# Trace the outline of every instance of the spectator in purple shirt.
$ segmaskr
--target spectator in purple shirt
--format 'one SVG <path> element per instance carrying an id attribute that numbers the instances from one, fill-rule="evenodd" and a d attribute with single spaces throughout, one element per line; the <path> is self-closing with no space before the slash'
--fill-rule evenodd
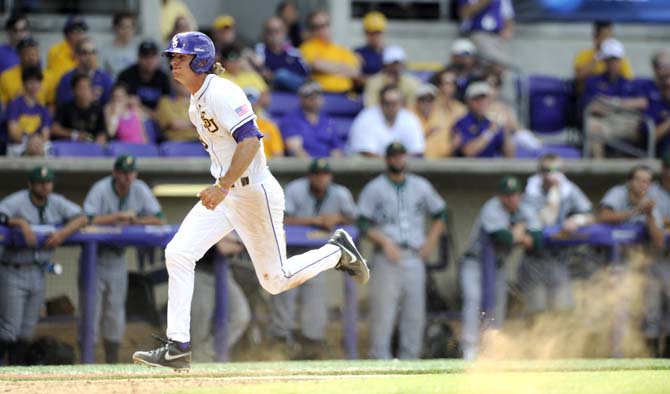
<path id="1" fill-rule="evenodd" d="M 5 29 L 8 39 L 8 43 L 0 46 L 0 73 L 13 66 L 19 64 L 19 60 L 18 53 L 16 48 L 18 43 L 22 40 L 30 36 L 28 21 L 23 15 L 13 15 L 5 22 Z"/>
<path id="2" fill-rule="evenodd" d="M 383 61 L 384 39 L 386 27 L 386 18 L 381 12 L 373 11 L 366 14 L 363 19 L 363 28 L 365 32 L 366 44 L 354 50 L 362 59 L 362 74 L 364 78 L 380 72 L 383 66 Z M 365 80 L 361 81 L 364 85 Z"/>
<path id="3" fill-rule="evenodd" d="M 279 125 L 285 140 L 286 151 L 291 156 L 305 158 L 338 157 L 342 155 L 342 147 L 331 118 L 322 110 L 323 103 L 322 88 L 317 82 L 309 81 L 302 85 L 298 91 L 300 98 L 300 107 L 287 113 Z"/>
<path id="4" fill-rule="evenodd" d="M 304 62 L 299 51 L 295 48 L 291 46 L 286 37 L 286 29 L 284 23 L 278 17 L 270 17 L 265 21 L 263 33 L 263 42 L 256 44 L 255 48 L 256 58 L 260 63 L 258 65 L 265 80 L 276 89 L 296 92 L 304 82 L 308 74 L 308 67 Z"/>
<path id="5" fill-rule="evenodd" d="M 662 80 L 658 81 L 658 85 L 655 86 L 658 90 L 658 100 L 650 101 L 647 109 L 647 113 L 654 121 L 654 137 L 656 140 L 656 154 L 659 156 L 670 148 L 670 76 L 666 76 Z"/>
<path id="6" fill-rule="evenodd" d="M 482 56 L 496 63 L 505 65 L 511 63 L 504 43 L 513 36 L 514 28 L 514 11 L 511 0 L 458 0 L 458 12 L 461 23 L 461 31 L 474 42 Z"/>
<path id="7" fill-rule="evenodd" d="M 658 157 L 670 147 L 670 53 L 666 51 L 656 52 L 652 57 L 652 67 L 654 71 L 654 79 L 641 80 L 641 88 L 648 102 L 648 106 L 646 110 L 646 115 L 652 118 L 655 126 L 654 135 L 656 142 L 656 151 Z"/>
<path id="8" fill-rule="evenodd" d="M 73 100 L 72 79 L 75 74 L 87 74 L 91 79 L 93 90 L 94 100 L 102 106 L 106 104 L 109 100 L 110 95 L 113 82 L 109 74 L 100 68 L 98 66 L 97 49 L 95 43 L 89 38 L 85 38 L 78 42 L 75 48 L 75 56 L 78 61 L 78 66 L 63 75 L 58 84 L 56 91 L 56 102 L 58 106 Z"/>
<path id="9" fill-rule="evenodd" d="M 598 57 L 605 61 L 606 69 L 604 73 L 587 78 L 582 99 L 586 118 L 585 127 L 593 158 L 605 158 L 605 145 L 602 140 L 612 140 L 627 141 L 633 144 L 640 143 L 639 127 L 641 119 L 641 112 L 647 109 L 647 100 L 644 96 L 639 83 L 625 78 L 622 73 L 621 60 L 624 56 L 624 46 L 615 38 L 610 38 L 603 41 Z"/>
<path id="10" fill-rule="evenodd" d="M 6 116 L 9 135 L 8 155 L 13 156 L 23 155 L 38 156 L 44 156 L 46 143 L 49 139 L 52 118 L 47 107 L 39 103 L 38 98 L 43 77 L 42 72 L 39 66 L 29 66 L 22 69 L 22 81 L 24 89 L 24 93 L 13 100 L 8 104 Z"/>
<path id="11" fill-rule="evenodd" d="M 457 121 L 453 128 L 452 136 L 454 143 L 460 146 L 460 153 L 466 157 L 495 157 L 504 156 L 509 158 L 514 157 L 514 145 L 511 131 L 492 122 L 485 116 L 491 98 L 492 90 L 487 81 L 477 81 L 470 84 L 466 91 L 465 96 L 468 109 L 468 113 Z"/>

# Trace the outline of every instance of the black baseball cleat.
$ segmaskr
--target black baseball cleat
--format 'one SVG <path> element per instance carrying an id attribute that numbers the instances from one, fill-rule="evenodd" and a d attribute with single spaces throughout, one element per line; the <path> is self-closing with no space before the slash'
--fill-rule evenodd
<path id="1" fill-rule="evenodd" d="M 168 340 L 156 337 L 163 345 L 156 349 L 148 351 L 138 351 L 133 354 L 133 363 L 154 367 L 165 367 L 172 368 L 177 371 L 182 371 L 189 370 L 191 366 L 191 350 L 190 345 L 186 345 L 186 349 L 182 350 L 179 342 Z"/>
<path id="2" fill-rule="evenodd" d="M 353 277 L 358 284 L 362 285 L 368 282 L 370 274 L 365 260 L 358 250 L 349 234 L 344 229 L 337 229 L 328 242 L 330 244 L 340 247 L 341 251 L 341 259 L 335 267 L 336 270 L 344 271 Z"/>

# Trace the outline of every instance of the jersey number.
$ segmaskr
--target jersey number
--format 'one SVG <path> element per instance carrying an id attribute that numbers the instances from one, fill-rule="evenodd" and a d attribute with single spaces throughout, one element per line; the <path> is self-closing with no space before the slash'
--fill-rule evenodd
<path id="1" fill-rule="evenodd" d="M 202 111 L 201 114 L 201 118 L 204 127 L 208 132 L 213 133 L 217 132 L 219 129 L 217 125 L 214 121 L 213 118 L 209 118 L 209 119 L 205 117 L 206 115 L 204 111 Z"/>

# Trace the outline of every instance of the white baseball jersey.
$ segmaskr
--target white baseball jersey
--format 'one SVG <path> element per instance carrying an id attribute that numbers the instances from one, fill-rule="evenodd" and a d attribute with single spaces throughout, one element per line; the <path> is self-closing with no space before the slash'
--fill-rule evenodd
<path id="1" fill-rule="evenodd" d="M 200 89 L 190 98 L 189 115 L 191 121 L 196 127 L 201 142 L 211 157 L 212 163 L 210 169 L 212 176 L 217 179 L 225 175 L 228 169 L 237 144 L 232 134 L 241 126 L 249 121 L 255 121 L 256 117 L 250 103 L 241 88 L 229 80 L 210 74 L 205 79 Z M 243 177 L 260 173 L 267 168 L 266 160 L 262 145 Z"/>
<path id="2" fill-rule="evenodd" d="M 222 203 L 213 210 L 207 210 L 199 200 L 183 221 L 178 231 L 165 249 L 166 267 L 169 273 L 167 338 L 186 343 L 190 338 L 190 315 L 194 283 L 194 270 L 196 262 L 215 244 L 233 230 L 239 235 L 250 256 L 260 283 L 270 293 L 275 294 L 293 288 L 323 271 L 335 267 L 341 256 L 340 248 L 329 243 L 320 248 L 287 258 L 283 220 L 285 205 L 283 190 L 267 167 L 262 145 L 249 167 L 241 177 L 249 176 L 249 182 L 244 184 L 236 182 Z M 211 174 L 217 179 L 225 175 L 229 169 L 237 144 L 232 134 L 244 124 L 256 118 L 250 104 L 242 90 L 230 81 L 214 75 L 208 75 L 200 89 L 191 99 L 189 113 L 191 120 L 196 127 L 201 141 L 211 156 Z"/>

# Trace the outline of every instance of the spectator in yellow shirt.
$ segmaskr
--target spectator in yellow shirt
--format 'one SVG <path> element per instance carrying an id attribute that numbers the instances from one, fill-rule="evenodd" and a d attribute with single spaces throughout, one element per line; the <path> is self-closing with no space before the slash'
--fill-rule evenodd
<path id="1" fill-rule="evenodd" d="M 259 108 L 266 108 L 270 100 L 268 86 L 260 74 L 250 69 L 245 69 L 243 66 L 241 49 L 236 44 L 230 44 L 221 49 L 221 55 L 222 64 L 226 71 L 221 76 L 233 82 L 243 89 L 249 88 L 253 88 L 260 92 L 260 96 L 258 104 Z"/>
<path id="2" fill-rule="evenodd" d="M 185 18 L 190 30 L 198 30 L 197 22 L 187 5 L 181 0 L 162 0 L 161 8 L 160 23 L 161 39 L 164 41 L 169 41 L 172 37 L 175 24 L 178 18 Z"/>
<path id="3" fill-rule="evenodd" d="M 47 69 L 57 81 L 66 73 L 79 64 L 74 53 L 77 43 L 85 37 L 88 30 L 88 26 L 81 16 L 69 16 L 63 28 L 64 40 L 51 47 L 48 52 L 47 65 Z"/>
<path id="4" fill-rule="evenodd" d="M 467 107 L 456 98 L 458 87 L 458 70 L 448 67 L 432 75 L 430 82 L 439 89 L 436 98 L 436 106 L 449 121 L 452 125 L 454 123 L 468 112 Z"/>
<path id="5" fill-rule="evenodd" d="M 283 139 L 280 129 L 275 122 L 263 115 L 263 109 L 258 107 L 259 100 L 261 95 L 257 89 L 250 87 L 243 89 L 250 103 L 252 104 L 253 110 L 257 115 L 256 121 L 258 128 L 264 136 L 263 139 L 263 147 L 266 158 L 279 157 L 284 156 L 285 151 Z"/>
<path id="6" fill-rule="evenodd" d="M 158 103 L 156 114 L 156 120 L 160 127 L 162 136 L 169 141 L 197 141 L 198 137 L 197 130 L 190 120 L 188 110 L 190 99 L 190 93 L 183 84 L 176 82 L 175 78 L 170 78 L 173 95 L 171 96 L 166 95 L 161 97 Z"/>
<path id="7" fill-rule="evenodd" d="M 311 77 L 320 84 L 325 92 L 336 93 L 344 93 L 353 89 L 353 79 L 360 75 L 360 61 L 354 52 L 331 41 L 330 16 L 324 11 L 314 11 L 308 16 L 307 20 L 310 38 L 303 43 L 300 48 L 304 58 L 310 67 L 312 73 Z"/>
<path id="8" fill-rule="evenodd" d="M 0 74 L 0 100 L 4 106 L 24 92 L 22 80 L 22 69 L 26 67 L 40 67 L 40 61 L 37 41 L 30 37 L 20 40 L 17 46 L 17 50 L 19 55 L 19 64 L 8 69 Z M 43 74 L 43 79 L 37 97 L 38 102 L 43 105 L 49 105 L 54 103 L 55 90 L 58 80 L 52 77 L 51 73 L 47 72 Z"/>
<path id="9" fill-rule="evenodd" d="M 416 103 L 413 108 L 415 113 L 420 121 L 424 132 L 426 143 L 426 147 L 424 153 L 424 158 L 430 159 L 451 157 L 460 144 L 460 136 L 457 134 L 453 137 L 451 131 L 454 120 L 446 115 L 436 104 L 436 100 L 438 96 L 438 89 L 432 84 L 427 83 L 420 86 L 416 92 Z M 453 142 L 452 138 L 457 138 Z"/>
<path id="10" fill-rule="evenodd" d="M 593 47 L 581 50 L 575 58 L 574 63 L 575 81 L 580 92 L 583 88 L 583 84 L 589 76 L 601 74 L 606 71 L 605 60 L 598 57 L 601 47 L 603 41 L 614 36 L 613 25 L 611 22 L 603 21 L 594 22 L 593 29 Z M 634 75 L 632 68 L 628 59 L 624 57 L 621 61 L 621 68 L 622 76 L 628 79 L 632 79 Z"/>

